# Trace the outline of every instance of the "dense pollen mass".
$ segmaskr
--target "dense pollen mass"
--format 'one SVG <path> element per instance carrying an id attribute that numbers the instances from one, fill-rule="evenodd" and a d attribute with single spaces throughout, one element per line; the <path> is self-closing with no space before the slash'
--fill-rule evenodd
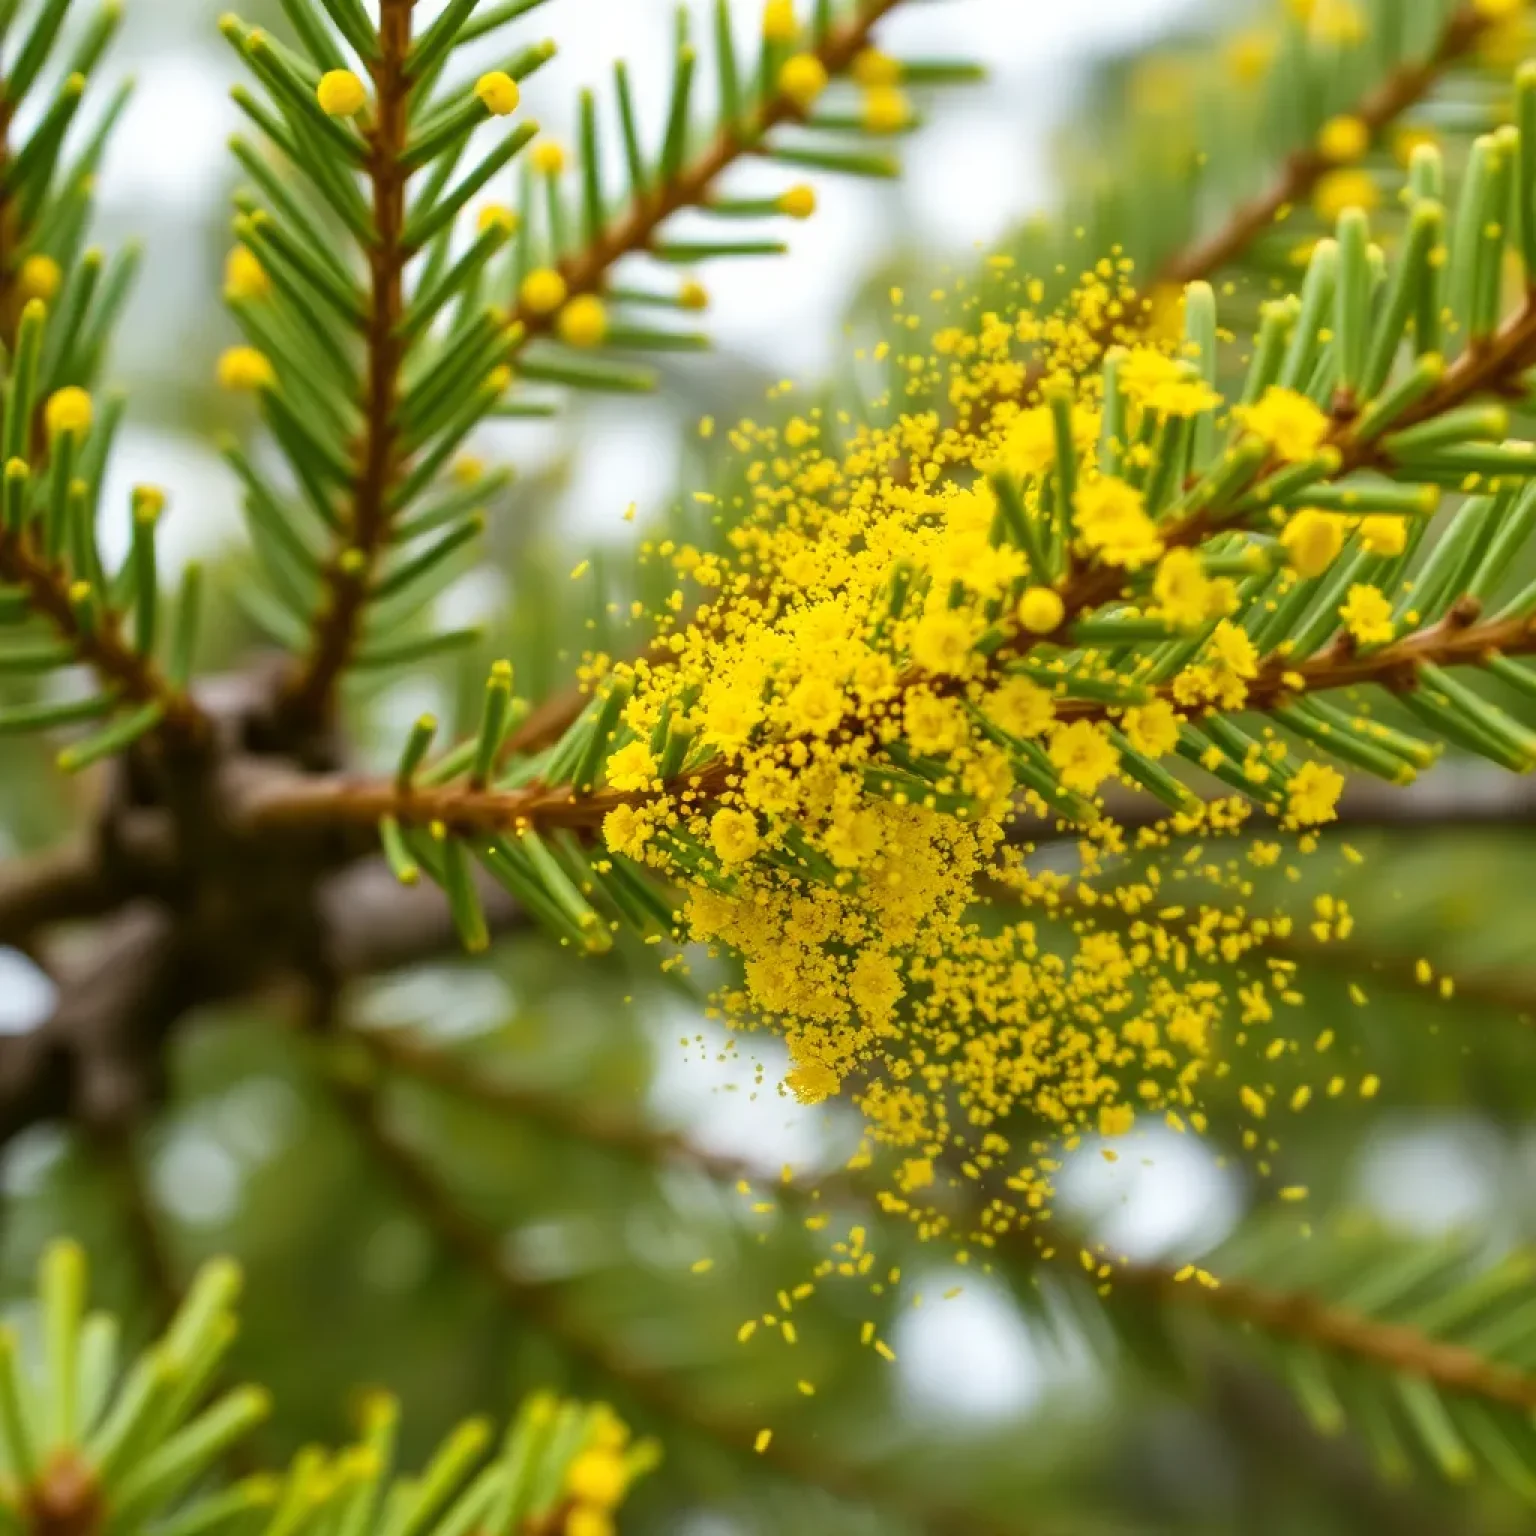
<path id="1" fill-rule="evenodd" d="M 724 552 L 652 544 L 678 580 L 649 660 L 590 664 L 597 690 L 622 690 L 625 743 L 608 760 L 607 850 L 645 863 L 684 892 L 683 936 L 741 959 L 739 979 L 716 990 L 714 1007 L 736 1029 L 772 1028 L 789 1049 L 785 1087 L 804 1104 L 850 1092 L 866 1122 L 865 1156 L 890 1161 L 889 1207 L 938 1232 L 945 1224 L 926 1195 L 936 1158 L 997 1191 L 970 1241 L 1025 1222 L 1049 1200 L 1052 1156 L 1086 1134 L 1122 1135 L 1146 1115 L 1199 1130 L 1202 1087 L 1245 1031 L 1277 1031 L 1277 1007 L 1298 1004 L 1293 963 L 1264 952 L 1290 920 L 1252 908 L 1254 871 L 1316 846 L 1312 828 L 1333 818 L 1343 775 L 1319 761 L 1297 761 L 1272 730 L 1258 734 L 1240 767 L 1245 797 L 1201 800 L 1159 762 L 1190 751 L 1194 722 L 1242 706 L 1262 659 L 1236 614 L 1242 563 L 1176 542 L 1155 507 L 1156 445 L 1209 415 L 1259 458 L 1282 464 L 1316 452 L 1329 421 L 1307 398 L 1278 389 L 1230 419 L 1185 342 L 1148 328 L 1123 264 L 1102 262 L 1059 313 L 981 314 L 936 334 L 926 353 L 896 360 L 913 390 L 946 403 L 865 426 L 810 410 L 770 426 L 743 421 L 729 436 L 743 476 L 737 506 L 700 494 L 728 530 Z M 1074 647 L 1061 592 L 1098 573 L 1119 617 L 1164 628 L 1169 639 L 1128 664 L 1108 647 Z M 1105 790 L 1159 783 L 1170 810 L 1127 826 L 1110 813 Z M 1133 333 L 1135 345 L 1110 349 L 1118 399 L 1107 424 L 1101 363 L 1107 338 Z M 1303 570 L 1336 548 L 1332 522 L 1298 547 Z M 1073 464 L 1071 519 L 1062 515 L 1062 456 Z M 1253 1089 L 1242 1100 L 1260 1121 L 1270 1095 Z M 1346 932 L 1351 917 L 1337 904 L 1328 922 Z M 1271 840 L 1244 836 L 1257 813 Z"/>

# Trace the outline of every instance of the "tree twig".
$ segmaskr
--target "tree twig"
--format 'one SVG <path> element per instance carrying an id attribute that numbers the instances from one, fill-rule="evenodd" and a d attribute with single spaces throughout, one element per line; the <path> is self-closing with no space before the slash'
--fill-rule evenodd
<path id="1" fill-rule="evenodd" d="M 1182 287 L 1192 281 L 1208 278 L 1233 262 L 1289 208 L 1306 201 L 1335 163 L 1313 145 L 1292 152 L 1274 183 L 1256 198 L 1239 206 L 1219 228 L 1168 257 L 1157 269 L 1152 286 Z M 1430 93 L 1449 67 L 1463 59 L 1492 25 L 1492 17 L 1468 2 L 1454 9 L 1430 53 L 1421 60 L 1403 63 L 1349 112 L 1363 125 L 1372 141 Z"/>

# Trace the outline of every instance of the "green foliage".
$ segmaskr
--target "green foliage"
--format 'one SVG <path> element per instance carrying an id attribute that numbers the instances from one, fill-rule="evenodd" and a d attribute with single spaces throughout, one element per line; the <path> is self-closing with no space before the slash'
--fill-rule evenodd
<path id="1" fill-rule="evenodd" d="M 626 1446 L 627 1433 L 609 1412 L 537 1396 L 514 1419 L 495 1458 L 471 1480 L 490 1440 L 484 1421 L 469 1421 L 447 1440 L 419 1477 L 390 1481 L 397 1413 L 393 1400 L 377 1395 L 364 1406 L 364 1438 L 355 1449 L 332 1459 L 313 1447 L 299 1453 L 286 1475 L 249 1474 L 233 1482 L 219 1476 L 221 1464 L 270 1410 L 269 1393 L 249 1385 L 214 1395 L 212 1387 L 237 1328 L 233 1305 L 241 1285 L 239 1270 L 226 1260 L 204 1265 L 162 1337 L 124 1368 L 119 1363 L 120 1324 L 109 1312 L 86 1312 L 86 1260 L 79 1246 L 62 1240 L 47 1248 L 40 1262 L 37 1303 L 25 1332 L 0 1332 L 0 1444 L 5 1466 L 4 1519 L 13 1530 L 84 1527 L 126 1534 L 143 1530 L 174 1533 L 330 1531 L 422 1536 L 476 1529 L 507 1534 L 579 1528 L 583 1517 L 597 1530 L 634 1480 L 654 1465 L 656 1449 L 647 1443 Z"/>
<path id="2" fill-rule="evenodd" d="M 984 314 L 1065 297 L 1106 254 L 1135 262 L 1122 325 L 1089 329 L 1103 444 L 1173 549 L 1198 550 L 1257 661 L 1235 696 L 1194 702 L 1167 763 L 1132 747 L 1121 711 L 1168 697 L 1217 632 L 1158 612 L 1152 565 L 1128 573 L 1085 554 L 1069 393 L 1043 392 L 1056 449 L 1039 471 L 996 474 L 993 540 L 1063 597 L 1061 621 L 1024 640 L 1002 612 L 987 663 L 1052 688 L 1062 716 L 1112 730 L 1137 824 L 1228 789 L 1283 818 L 1312 763 L 1350 771 L 1344 819 L 1383 822 L 1343 884 L 1300 873 L 1266 955 L 1307 978 L 1307 1030 L 1336 1040 L 1340 1084 L 1269 1145 L 1231 1237 L 1171 1262 L 1129 1258 L 1070 1200 L 968 1265 L 942 1266 L 830 1116 L 802 1169 L 712 1153 L 668 1120 L 659 1057 L 688 982 L 656 983 L 655 946 L 677 933 L 677 885 L 730 883 L 708 849 L 678 833 L 666 881 L 597 843 L 614 753 L 637 742 L 624 671 L 589 694 L 563 692 L 584 652 L 633 657 L 673 589 L 667 565 L 618 554 L 539 547 L 543 487 L 478 463 L 469 445 L 487 423 L 552 415 L 568 392 L 650 391 L 673 356 L 706 347 L 695 264 L 785 251 L 778 227 L 813 211 L 809 188 L 735 197 L 721 180 L 739 159 L 881 179 L 919 113 L 904 94 L 971 78 L 967 64 L 870 52 L 890 0 L 817 5 L 742 57 L 724 3 L 677 22 L 671 77 L 583 93 L 574 148 L 556 149 L 521 112 L 516 87 L 553 57 L 523 24 L 539 0 L 448 4 L 423 28 L 406 1 L 283 0 L 280 28 L 222 23 L 247 70 L 228 305 L 247 345 L 224 356 L 223 383 L 254 392 L 261 425 L 224 454 L 243 490 L 250 550 L 212 574 L 243 616 L 203 608 L 197 567 L 167 600 L 156 491 L 136 492 L 121 567 L 103 561 L 101 489 L 124 401 L 99 389 L 136 258 L 89 249 L 92 183 L 124 93 L 80 116 L 118 14 L 5 4 L 4 118 L 28 126 L 0 170 L 0 328 L 6 348 L 0 512 L 0 735 L 65 741 L 60 768 L 113 763 L 90 895 L 50 870 L 39 920 L 16 919 L 0 879 L 0 939 L 55 962 L 41 931 L 138 902 L 184 923 L 171 972 L 123 1038 L 102 1032 L 97 1076 L 66 1066 L 100 1015 L 65 985 L 56 1048 L 4 1055 L 5 1135 L 66 1115 L 69 1143 L 19 1141 L 6 1192 L 9 1275 L 61 1225 L 89 1233 L 134 1334 L 175 1305 L 171 1325 L 119 1372 L 116 1323 L 85 1308 L 80 1250 L 46 1247 L 39 1300 L 0 1341 L 0 1521 L 30 1531 L 436 1536 L 603 1533 L 607 1507 L 573 1469 L 649 1471 L 652 1442 L 620 1443 L 611 1412 L 531 1395 L 497 1451 L 478 1422 L 451 1434 L 419 1478 L 392 1478 L 393 1414 L 370 1396 L 363 1442 L 333 1456 L 297 1447 L 331 1439 L 346 1391 L 387 1373 L 425 1437 L 514 1384 L 614 1401 L 668 1444 L 666 1470 L 641 1483 L 624 1528 L 671 1532 L 715 1514 L 750 1532 L 1518 1530 L 1536 1496 L 1529 1213 L 1518 1193 L 1466 1240 L 1415 1237 L 1351 1219 L 1353 1168 L 1381 1124 L 1469 1105 L 1503 1138 L 1528 1120 L 1530 988 L 1524 835 L 1404 836 L 1395 819 L 1530 816 L 1503 778 L 1482 813 L 1473 759 L 1517 775 L 1533 768 L 1536 484 L 1529 401 L 1536 252 L 1536 82 L 1497 6 L 1437 0 L 1283 6 L 1262 28 L 1113 64 L 1064 139 L 1066 205 L 938 300 L 918 269 L 892 329 L 884 270 L 855 326 L 889 347 L 823 403 L 851 426 L 950 403 L 938 375 L 908 366 L 910 319 L 979 332 Z M 958 1282 L 1004 1297 L 1092 1371 L 1048 1373 L 1043 1410 L 983 1427 L 919 1412 L 874 1350 Z M 437 884 L 475 970 L 446 959 L 438 902 L 408 909 L 410 940 L 357 963 L 291 939 L 278 914 L 320 934 L 350 902 L 372 929 L 371 895 L 323 883 L 363 868 L 374 828 L 400 885 Z M 1122 345 L 1163 324 L 1183 293 L 1181 384 L 1220 391 L 1200 413 L 1144 411 L 1132 454 Z M 652 540 L 728 552 L 748 472 L 697 441 L 686 450 L 688 489 Z M 386 746 L 387 775 L 358 775 L 340 720 L 377 734 L 368 689 L 401 672 L 439 681 L 449 706 Z M 1240 1088 L 1267 1069 L 1283 1094 L 1317 1075 L 1241 1039 L 1207 1106 L 1211 1147 L 1246 1167 L 1256 1144 Z M 142 1168 L 191 1143 L 241 1165 L 242 1204 L 216 1217 L 187 1215 Z M 1064 863 L 1091 808 L 1047 758 L 981 719 L 1041 808 L 1035 833 Z M 892 1276 L 878 1290 L 830 1284 L 794 1313 L 826 1213 L 865 1224 Z M 485 556 L 484 537 L 514 541 L 515 601 L 487 624 L 433 625 L 434 600 Z M 681 696 L 645 738 L 666 792 L 710 797 L 717 769 Z M 233 721 L 195 667 L 245 668 L 250 622 L 286 659 L 270 698 Z M 1312 402 L 1323 429 L 1294 457 L 1228 417 L 1278 385 Z M 5 761 L 7 830 L 34 839 L 73 813 L 21 748 Z M 934 760 L 893 754 L 870 781 L 879 792 L 967 811 Z M 1296 580 L 1295 531 L 1319 512 L 1349 518 L 1338 558 Z M 237 1244 L 254 1276 L 245 1341 L 235 1342 L 233 1268 L 192 1264 L 213 1242 Z M 961 1231 L 1007 1192 L 956 1172 L 941 1202 Z M 282 1413 L 263 1431 L 264 1393 L 214 1390 L 227 1355 L 273 1379 Z M 1369 637 L 1340 614 L 1355 586 L 1388 594 L 1390 632 Z M 286 1473 L 225 1478 L 221 1463 L 252 1431 Z M 1321 895 L 1373 915 L 1370 934 L 1307 930 Z M 837 879 L 803 836 L 777 855 L 807 885 Z M 230 910 L 256 959 L 226 967 L 215 914 Z M 454 1040 L 454 1009 L 480 985 L 493 1016 Z M 1040 917 L 1046 949 L 1069 956 L 1072 910 Z M 1277 1383 L 1339 1458 L 1276 1410 Z M 372 978 L 426 956 L 441 967 L 400 983 Z M 890 614 L 924 594 L 916 571 L 889 593 Z M 46 1110 L 13 1107 L 20 1081 L 42 1081 Z M 1355 521 L 1366 515 L 1404 533 L 1400 551 Z M 1456 1491 L 1391 1490 L 1427 1470 Z M 172 1063 L 171 1108 L 157 1109 L 162 1052 Z M 183 1014 L 215 1021 L 166 1043 Z M 645 137 L 638 98 L 665 106 Z M 1289 875 L 1252 880 L 1280 903 Z M 299 1028 L 271 1027 L 293 993 Z"/>

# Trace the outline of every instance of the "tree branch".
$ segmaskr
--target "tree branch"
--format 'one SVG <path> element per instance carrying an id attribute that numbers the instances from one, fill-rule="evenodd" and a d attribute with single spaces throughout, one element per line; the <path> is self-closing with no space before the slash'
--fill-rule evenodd
<path id="1" fill-rule="evenodd" d="M 1464 1346 L 1437 1340 L 1415 1328 L 1377 1320 L 1304 1291 L 1272 1290 L 1252 1281 L 1227 1279 L 1212 1287 L 1179 1277 L 1174 1267 L 1129 1263 L 1114 1269 L 1109 1294 L 1111 1301 L 1118 1287 L 1165 1303 L 1202 1310 L 1273 1335 L 1312 1343 L 1323 1349 L 1431 1381 L 1440 1390 L 1524 1411 L 1536 1410 L 1536 1375 L 1484 1356 Z M 807 1193 L 750 1163 L 707 1153 L 683 1137 L 655 1132 L 640 1124 L 595 1116 L 538 1094 L 491 1082 L 458 1061 L 404 1032 L 353 1031 L 349 1037 L 359 1040 L 385 1066 L 501 1113 L 510 1113 L 563 1135 L 579 1137 L 640 1163 L 655 1164 L 681 1158 L 717 1182 L 732 1183 L 741 1178 L 766 1182 L 795 1198 Z M 1060 1263 L 1075 1270 L 1078 1244 L 1062 1240 L 1056 1244 Z M 1037 1228 L 1028 1237 L 1033 1249 Z"/>
<path id="2" fill-rule="evenodd" d="M 59 999 L 53 1014 L 29 1034 L 0 1037 L 0 1146 L 35 1123 L 67 1118 L 87 1128 L 113 1128 L 132 1120 L 145 1106 L 158 1100 L 163 1090 L 163 1036 L 196 994 L 190 970 L 176 941 L 175 923 L 166 912 L 147 903 L 136 903 L 112 917 L 96 934 L 88 960 L 59 977 Z"/>
<path id="3" fill-rule="evenodd" d="M 1160 1303 L 1197 1310 L 1281 1338 L 1310 1344 L 1327 1353 L 1366 1362 L 1391 1372 L 1427 1381 L 1444 1394 L 1468 1397 L 1526 1414 L 1536 1410 L 1536 1374 L 1493 1360 L 1468 1347 L 1436 1339 L 1413 1327 L 1381 1321 L 1306 1291 L 1277 1291 L 1247 1280 L 1222 1279 L 1215 1287 L 1177 1278 L 1178 1271 L 1165 1266 L 1129 1264 L 1115 1268 L 1108 1282 L 1111 1295 L 1117 1287 L 1149 1296 Z"/>
<path id="4" fill-rule="evenodd" d="M 740 158 L 759 152 L 764 136 L 776 127 L 803 119 L 804 107 L 784 92 L 774 92 L 744 124 L 726 125 L 700 157 L 683 167 L 671 182 L 653 189 L 634 202 L 627 214 L 589 247 L 561 261 L 559 268 L 570 294 L 596 293 L 603 287 L 611 268 L 626 256 L 650 249 L 663 223 L 681 210 L 706 205 L 718 178 Z M 860 52 L 869 46 L 874 28 L 903 0 L 866 0 L 850 20 L 832 29 L 814 51 L 831 77 L 845 72 Z M 520 303 L 514 317 L 524 327 L 525 343 L 552 330 L 558 315 L 537 312 Z"/>
<path id="5" fill-rule="evenodd" d="M 1335 164 L 1312 145 L 1293 152 L 1274 183 L 1263 193 L 1236 209 L 1220 228 L 1167 258 L 1158 268 L 1152 285 L 1182 287 L 1192 281 L 1208 278 L 1235 260 L 1289 208 L 1305 202 Z M 1461 3 L 1450 15 L 1433 49 L 1423 60 L 1401 65 L 1353 108 L 1350 114 L 1364 125 L 1372 141 L 1430 93 L 1448 68 L 1465 57 L 1492 24 L 1492 18 L 1470 3 Z"/>
<path id="6" fill-rule="evenodd" d="M 370 253 L 371 287 L 367 337 L 368 377 L 364 427 L 347 546 L 336 551 L 323 573 L 327 604 L 318 620 L 311 653 L 290 692 L 288 707 L 294 719 L 316 725 L 328 713 L 336 684 L 350 661 L 379 560 L 388 548 L 391 518 L 388 499 L 402 466 L 394 420 L 405 349 L 397 331 L 403 309 L 405 268 L 415 253 L 404 244 L 406 186 L 410 176 L 400 163 L 406 144 L 411 83 L 406 66 L 411 40 L 411 0 L 382 0 L 379 58 L 373 69 L 378 111 L 370 136 L 376 242 Z M 668 183 L 650 190 L 588 247 L 563 259 L 558 265 L 570 296 L 600 291 L 618 261 L 651 248 L 662 225 L 681 210 L 705 204 L 718 177 L 737 160 L 758 150 L 765 133 L 804 114 L 789 95 L 776 91 L 746 123 L 723 128 L 709 148 Z M 868 44 L 874 27 L 901 0 L 867 0 L 855 17 L 830 32 L 815 51 L 830 74 L 843 72 Z M 519 304 L 511 318 L 522 336 L 508 356 L 553 329 L 558 315 Z"/>
<path id="7" fill-rule="evenodd" d="M 0 946 L 28 949 L 39 932 L 58 923 L 102 916 L 117 908 L 122 894 L 105 875 L 91 851 L 83 845 L 70 845 L 0 865 Z"/>
<path id="8" fill-rule="evenodd" d="M 617 1384 L 651 1410 L 737 1454 L 750 1455 L 757 1425 L 733 1420 L 717 1403 L 703 1403 L 691 1388 L 658 1368 L 630 1359 L 576 1318 L 549 1284 L 534 1282 L 516 1271 L 493 1234 L 484 1229 L 410 1147 L 388 1127 L 379 1099 L 371 1089 L 343 1081 L 331 1082 L 334 1098 L 374 1164 L 386 1173 L 402 1197 L 446 1251 L 454 1255 L 499 1295 L 571 1354 Z M 764 1458 L 786 1475 L 853 1501 L 895 1508 L 934 1531 L 966 1532 L 970 1536 L 1001 1530 L 968 1513 L 926 1505 L 916 1493 L 882 1486 L 882 1481 L 850 1466 L 834 1462 L 784 1436 L 776 1435 Z"/>
<path id="9" fill-rule="evenodd" d="M 294 719 L 310 726 L 319 725 L 330 711 L 335 685 L 348 664 L 374 579 L 377 562 L 388 547 L 391 516 L 388 500 L 401 463 L 396 418 L 405 347 L 398 330 L 404 306 L 404 274 L 410 254 L 404 244 L 408 172 L 401 163 L 409 131 L 410 82 L 407 72 L 414 0 L 380 0 L 379 55 L 372 67 L 377 111 L 369 136 L 375 239 L 368 252 L 370 283 L 366 337 L 367 371 L 361 433 L 346 546 L 335 551 L 323 574 L 324 606 L 317 621 L 311 652 L 289 693 L 285 708 Z"/>

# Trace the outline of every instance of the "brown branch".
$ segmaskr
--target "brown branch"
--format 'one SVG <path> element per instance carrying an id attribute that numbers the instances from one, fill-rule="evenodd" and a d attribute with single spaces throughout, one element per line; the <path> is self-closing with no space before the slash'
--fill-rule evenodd
<path id="1" fill-rule="evenodd" d="M 35 1123 L 65 1118 L 88 1128 L 112 1128 L 133 1120 L 162 1094 L 164 1066 L 160 1046 L 166 1028 L 184 1010 L 192 983 L 169 916 L 156 907 L 137 903 L 114 916 L 95 937 L 88 960 L 59 977 L 59 999 L 51 1016 L 29 1033 L 0 1038 L 0 1146 Z"/>
<path id="2" fill-rule="evenodd" d="M 1167 1304 L 1190 1307 L 1277 1337 L 1310 1344 L 1327 1352 L 1370 1363 L 1391 1372 L 1424 1380 L 1445 1394 L 1471 1398 L 1527 1414 L 1536 1410 L 1536 1374 L 1493 1360 L 1466 1346 L 1435 1339 L 1413 1327 L 1381 1321 L 1306 1291 L 1279 1291 L 1248 1280 L 1225 1279 L 1213 1288 L 1192 1280 L 1177 1280 L 1173 1268 L 1134 1264 L 1115 1268 L 1109 1283 L 1111 1292 L 1120 1286 Z"/>
<path id="3" fill-rule="evenodd" d="M 1114 1269 L 1108 1300 L 1119 1290 L 1151 1296 L 1161 1303 L 1187 1306 L 1282 1337 L 1302 1341 L 1400 1373 L 1425 1378 L 1441 1390 L 1524 1411 L 1536 1410 L 1536 1376 L 1401 1324 L 1382 1322 L 1304 1291 L 1276 1291 L 1250 1281 L 1227 1279 L 1212 1289 L 1193 1280 L 1177 1280 L 1174 1267 L 1130 1263 Z M 563 1135 L 578 1137 L 642 1163 L 657 1164 L 680 1158 L 718 1182 L 733 1183 L 741 1177 L 764 1182 L 793 1197 L 806 1197 L 808 1192 L 744 1161 L 711 1155 L 680 1136 L 655 1132 L 640 1124 L 591 1116 L 585 1108 L 566 1107 L 547 1097 L 489 1082 L 464 1063 L 400 1031 L 382 1033 L 357 1031 L 349 1037 L 360 1040 L 387 1067 L 501 1113 L 512 1113 Z M 1057 1241 L 1060 1262 L 1076 1272 L 1078 1243 Z M 1037 1250 L 1039 1226 L 1016 1236 Z"/>
<path id="4" fill-rule="evenodd" d="M 370 288 L 365 343 L 367 359 L 363 429 L 358 447 L 347 546 L 335 551 L 323 575 L 326 604 L 318 620 L 309 657 L 291 688 L 286 706 L 293 719 L 310 726 L 320 723 L 329 713 L 336 683 L 349 663 L 380 559 L 388 545 L 390 525 L 389 499 L 400 465 L 397 411 L 405 349 L 398 330 L 404 307 L 405 269 L 411 254 L 404 245 L 408 172 L 401 163 L 408 136 L 411 82 L 407 72 L 414 0 L 381 0 L 378 56 L 372 67 L 377 112 L 368 132 L 375 239 L 369 249 Z"/>
<path id="5" fill-rule="evenodd" d="M 1372 684 L 1400 693 L 1417 687 L 1419 668 L 1424 665 L 1451 666 L 1477 665 L 1497 655 L 1536 655 L 1536 617 L 1518 616 L 1483 624 L 1467 623 L 1464 615 L 1454 612 L 1442 622 L 1371 651 L 1360 652 L 1349 646 L 1333 648 L 1301 663 L 1279 656 L 1269 658 L 1246 688 L 1245 700 L 1234 708 L 1201 705 L 1187 710 L 1192 715 L 1269 710 L 1315 693 Z M 1056 711 L 1061 720 L 1105 720 L 1121 712 L 1120 707 L 1083 700 L 1059 700 Z M 1156 689 L 1157 697 L 1173 699 L 1171 684 Z"/>
<path id="6" fill-rule="evenodd" d="M 337 777 L 284 780 L 267 778 L 235 813 L 253 834 L 279 829 L 352 822 L 372 825 L 388 814 L 419 824 L 438 822 L 464 830 L 506 830 L 530 826 L 593 829 L 618 804 L 644 804 L 658 798 L 654 792 L 624 792 L 607 789 L 580 796 L 566 786 L 538 786 L 512 791 L 476 790 L 459 784 L 402 792 L 393 780 Z M 1245 708 L 1269 708 L 1289 698 L 1372 682 L 1398 690 L 1412 685 L 1421 664 L 1459 665 L 1476 663 L 1493 654 L 1536 654 L 1536 619 L 1517 618 L 1474 627 L 1448 621 L 1367 654 L 1328 654 L 1297 666 L 1280 659 L 1269 663 L 1251 686 Z M 706 802 L 722 790 L 731 771 L 728 764 L 713 763 L 673 783 L 663 794 Z M 1059 719 L 1104 718 L 1112 712 L 1104 704 L 1065 700 L 1057 707 Z"/>
<path id="7" fill-rule="evenodd" d="M 0 580 L 26 589 L 32 611 L 45 618 L 81 661 L 91 666 L 119 701 L 139 705 L 158 704 L 165 715 L 159 731 L 187 743 L 203 739 L 207 723 L 200 709 L 186 693 L 170 684 L 154 660 L 133 650 L 122 637 L 117 614 L 103 604 L 89 630 L 82 626 L 70 596 L 70 581 L 61 569 L 48 563 L 26 532 L 0 528 Z"/>
<path id="8" fill-rule="evenodd" d="M 28 949 L 38 933 L 59 923 L 102 916 L 117 907 L 121 894 L 106 877 L 92 852 L 82 844 L 67 846 L 0 865 L 0 945 Z"/>
<path id="9" fill-rule="evenodd" d="M 656 1367 L 629 1357 L 578 1319 L 560 1298 L 555 1287 L 518 1273 L 494 1235 L 460 1205 L 445 1184 L 387 1124 L 376 1093 L 351 1082 L 332 1080 L 333 1096 L 374 1164 L 381 1169 L 443 1248 L 461 1261 L 509 1305 L 550 1336 L 563 1349 L 621 1387 L 648 1409 L 738 1454 L 749 1456 L 758 1425 L 736 1420 L 717 1403 L 702 1402 L 693 1388 Z M 996 1529 L 973 1515 L 927 1504 L 913 1491 L 889 1488 L 880 1477 L 827 1458 L 779 1433 L 762 1458 L 788 1476 L 855 1502 L 896 1508 L 933 1530 L 978 1535 Z"/>
<path id="10" fill-rule="evenodd" d="M 1237 208 L 1222 227 L 1166 259 L 1155 273 L 1153 286 L 1177 286 L 1211 276 L 1235 260 L 1290 208 L 1307 200 L 1321 180 L 1337 164 L 1311 145 L 1291 153 L 1276 181 L 1266 191 Z M 1493 21 L 1470 3 L 1462 3 L 1449 17 L 1432 51 L 1422 60 L 1400 65 L 1351 111 L 1365 127 L 1373 141 L 1406 112 L 1425 98 L 1448 68 L 1466 56 Z"/>

